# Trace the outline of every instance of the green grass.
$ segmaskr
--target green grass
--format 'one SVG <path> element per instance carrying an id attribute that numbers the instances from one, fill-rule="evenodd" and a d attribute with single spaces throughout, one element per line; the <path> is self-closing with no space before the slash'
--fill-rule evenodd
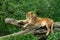
<path id="1" fill-rule="evenodd" d="M 59 40 L 60 38 L 60 30 L 55 29 L 55 32 L 50 34 L 51 35 L 49 35 L 47 40 Z"/>
<path id="2" fill-rule="evenodd" d="M 13 36 L 9 37 L 6 37 L 8 38 L 4 37 L 6 38 L 0 38 L 0 40 L 38 40 L 38 38 L 36 36 L 35 38 L 33 34 L 22 34 L 24 35 L 19 35 L 15 36 L 11 37 Z M 27 35 L 27 36 L 26 37 L 26 35 Z"/>

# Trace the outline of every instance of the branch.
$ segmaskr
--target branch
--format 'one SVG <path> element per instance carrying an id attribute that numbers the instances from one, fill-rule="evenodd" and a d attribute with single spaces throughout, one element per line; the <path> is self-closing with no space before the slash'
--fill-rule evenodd
<path id="1" fill-rule="evenodd" d="M 5 21 L 5 23 L 7 23 L 17 26 L 21 27 L 22 26 L 23 28 L 23 25 L 18 24 L 17 20 L 18 22 L 18 20 L 10 18 L 6 18 Z M 55 22 L 54 28 L 60 28 L 60 22 Z M 26 24 L 22 22 L 21 22 L 21 24 Z"/>
<path id="2" fill-rule="evenodd" d="M 1 36 L 0 38 L 8 38 L 12 36 L 15 36 L 28 33 L 31 32 L 29 33 L 35 32 L 40 33 L 38 32 L 42 33 L 46 33 L 47 32 L 43 29 L 35 31 L 36 27 L 37 26 L 32 25 L 34 26 L 31 26 L 28 28 L 24 30 L 20 31 L 16 33 L 10 34 L 11 35 Z"/>
<path id="3" fill-rule="evenodd" d="M 27 33 L 31 31 L 36 35 L 40 35 L 40 36 L 45 33 L 47 32 L 47 30 L 40 28 L 42 29 L 35 30 L 36 28 L 37 27 L 33 26 L 32 27 L 27 29 L 23 31 L 20 31 L 16 33 L 8 35 L 1 37 L 0 38 L 13 36 L 21 34 L 23 34 Z M 17 23 L 19 22 L 16 22 L 19 20 L 8 18 L 6 18 L 5 21 L 5 23 L 8 23 L 14 25 L 21 27 L 21 25 Z M 60 28 L 60 22 L 55 22 L 54 28 Z M 24 24 L 24 23 L 23 22 L 23 24 Z M 23 28 L 23 25 L 22 26 Z"/>
<path id="4" fill-rule="evenodd" d="M 5 23 L 10 24 L 17 26 L 19 26 L 20 28 L 20 26 L 17 22 L 18 20 L 10 18 L 6 18 L 5 21 Z"/>
<path id="5" fill-rule="evenodd" d="M 20 31 L 16 33 L 10 34 L 11 35 L 1 36 L 0 38 L 8 38 L 12 36 L 15 36 L 28 33 L 28 32 L 33 31 L 32 29 L 34 28 L 30 29 L 32 28 L 28 29 L 25 30 L 21 31 Z"/>
<path id="6" fill-rule="evenodd" d="M 60 22 L 55 22 L 54 28 L 56 28 L 60 29 Z"/>

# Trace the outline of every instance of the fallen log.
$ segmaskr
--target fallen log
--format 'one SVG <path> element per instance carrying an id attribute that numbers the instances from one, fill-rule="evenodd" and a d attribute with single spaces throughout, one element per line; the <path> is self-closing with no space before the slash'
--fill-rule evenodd
<path id="1" fill-rule="evenodd" d="M 24 28 L 23 27 L 24 24 L 26 23 L 22 22 L 19 24 L 17 21 L 19 20 L 8 18 L 6 18 L 5 21 L 5 23 L 7 23 L 17 26 Z M 56 28 L 60 29 L 60 22 L 55 22 L 54 28 Z M 23 25 L 21 25 L 22 23 Z M 39 31 L 40 31 L 40 30 L 39 29 Z M 42 31 L 42 33 L 43 33 L 43 32 Z"/>
<path id="2" fill-rule="evenodd" d="M 17 26 L 21 27 L 22 26 L 23 28 L 23 25 L 18 24 L 17 20 L 18 22 L 18 20 L 10 18 L 6 18 L 5 21 L 5 23 L 7 23 Z M 60 28 L 60 22 L 55 22 L 54 28 Z M 26 24 L 22 22 L 21 22 L 21 24 Z"/>
<path id="3" fill-rule="evenodd" d="M 11 34 L 9 35 L 1 36 L 0 38 L 6 38 L 4 37 L 10 38 L 8 37 L 15 36 L 21 34 L 25 34 L 31 31 L 32 31 L 34 30 L 31 30 L 35 28 L 31 28 L 29 29 L 23 30 L 16 33 Z"/>
<path id="4" fill-rule="evenodd" d="M 21 27 L 20 26 L 17 22 L 18 20 L 10 18 L 6 18 L 5 21 L 5 23 L 9 24 L 7 23 L 17 26 Z"/>
<path id="5" fill-rule="evenodd" d="M 46 34 L 47 30 L 43 29 L 42 28 L 40 29 L 38 28 L 38 30 L 35 30 L 36 29 L 36 27 L 32 26 L 32 28 L 28 28 L 28 29 L 13 34 L 11 34 L 11 36 L 17 35 L 18 34 L 19 35 L 19 34 L 23 34 L 23 33 L 25 34 L 25 33 L 28 33 L 29 31 L 32 31 L 33 34 L 35 35 L 38 35 L 39 37 L 41 37 L 41 35 L 43 35 L 42 37 L 45 37 L 45 35 L 42 34 Z M 23 28 L 23 25 L 22 26 L 20 24 L 18 24 L 18 22 L 17 22 L 19 20 L 8 18 L 5 19 L 5 23 L 8 23 L 13 25 L 18 26 Z M 55 22 L 54 28 L 57 28 L 60 29 L 60 22 Z M 7 35 L 7 36 L 0 37 L 0 38 L 3 38 L 3 37 L 9 37 L 10 35 Z M 22 24 L 25 24 L 21 22 Z M 33 30 L 33 31 L 32 31 Z"/>
<path id="6" fill-rule="evenodd" d="M 26 34 L 30 32 L 31 33 L 35 31 L 35 26 L 32 26 L 32 29 L 31 27 L 27 29 L 20 31 L 16 33 L 11 34 L 9 35 L 1 36 L 0 39 L 3 38 L 8 38 L 12 36 L 12 37 L 22 34 Z M 45 33 L 47 32 L 43 30 L 45 29 L 41 30 L 43 29 L 37 31 L 41 33 L 43 33 L 40 31 L 44 31 L 42 32 Z"/>

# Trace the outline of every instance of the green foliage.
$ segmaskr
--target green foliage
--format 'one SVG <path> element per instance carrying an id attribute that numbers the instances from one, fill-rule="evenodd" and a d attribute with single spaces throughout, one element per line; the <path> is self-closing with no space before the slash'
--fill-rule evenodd
<path id="1" fill-rule="evenodd" d="M 12 36 L 8 38 L 9 37 L 5 38 L 1 38 L 0 40 L 38 40 L 36 36 L 35 38 L 34 35 L 30 34 L 22 34 L 24 35 L 19 35 L 12 37 Z M 27 36 L 26 37 L 26 35 L 27 35 Z"/>
<path id="2" fill-rule="evenodd" d="M 5 18 L 10 17 L 10 18 L 18 19 L 19 20 L 19 19 L 25 19 L 25 15 L 26 15 L 26 13 L 31 10 L 31 11 L 34 11 L 36 15 L 37 14 L 37 16 L 39 16 L 39 17 L 49 17 L 49 18 L 52 18 L 54 21 L 60 21 L 60 0 L 0 0 L 0 36 L 4 35 L 11 34 L 11 33 L 17 32 L 21 30 L 20 28 L 17 28 L 14 26 L 9 24 L 5 24 L 4 20 Z M 48 37 L 48 40 L 51 39 L 51 40 L 57 40 L 57 39 L 55 39 L 57 37 L 58 39 L 60 36 L 57 37 L 58 34 L 60 35 L 57 31 L 57 32 Z M 24 36 L 24 38 L 21 37 L 21 40 L 35 40 L 35 38 L 31 39 L 28 37 L 28 38 L 26 38 L 27 35 L 26 36 Z M 6 39 L 6 40 L 20 40 L 20 37 L 17 36 L 16 38 L 14 38 L 12 37 L 11 39 Z M 52 36 L 52 35 L 55 35 L 55 36 Z M 57 33 L 57 34 L 56 33 Z M 56 35 L 55 34 L 56 34 Z M 31 36 L 32 37 L 32 36 Z M 56 36 L 56 37 L 55 37 Z M 25 38 L 26 38 L 26 39 Z M 2 40 L 2 39 L 1 40 Z"/>
<path id="3" fill-rule="evenodd" d="M 59 40 L 60 38 L 60 30 L 55 29 L 55 31 L 52 35 L 52 33 L 49 35 L 47 40 Z"/>

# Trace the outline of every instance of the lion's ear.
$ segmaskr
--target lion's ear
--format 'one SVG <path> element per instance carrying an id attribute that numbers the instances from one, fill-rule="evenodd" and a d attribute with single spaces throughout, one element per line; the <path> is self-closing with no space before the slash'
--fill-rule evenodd
<path id="1" fill-rule="evenodd" d="M 33 11 L 30 11 L 31 15 L 35 15 Z"/>
<path id="2" fill-rule="evenodd" d="M 33 14 L 33 11 L 29 11 L 28 13 Z"/>

